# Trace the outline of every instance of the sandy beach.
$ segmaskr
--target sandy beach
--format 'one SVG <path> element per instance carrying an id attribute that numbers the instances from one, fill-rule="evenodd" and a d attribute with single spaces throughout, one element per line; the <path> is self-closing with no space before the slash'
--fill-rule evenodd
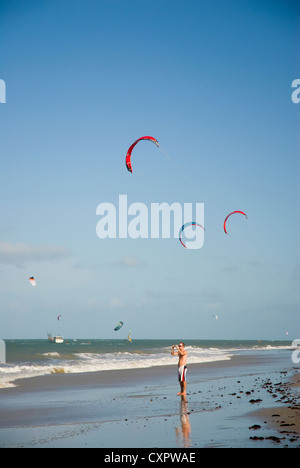
<path id="1" fill-rule="evenodd" d="M 51 448 L 60 447 L 145 448 L 154 447 L 173 448 L 232 447 L 239 448 L 300 447 L 299 420 L 299 370 L 292 362 L 288 351 L 272 353 L 260 353 L 242 356 L 234 356 L 227 361 L 189 365 L 188 371 L 188 393 L 186 401 L 177 395 L 178 387 L 176 365 L 172 366 L 78 374 L 59 374 L 20 380 L 16 382 L 17 387 L 0 389 L 0 448 L 40 447 Z"/>
<path id="2" fill-rule="evenodd" d="M 274 384 L 269 378 L 265 380 L 262 386 L 270 393 L 277 403 L 284 403 L 284 406 L 280 406 L 273 408 L 267 408 L 259 410 L 255 413 L 263 422 L 264 425 L 269 428 L 275 429 L 281 434 L 277 437 L 273 435 L 273 440 L 277 443 L 288 440 L 291 442 L 299 442 L 300 434 L 300 403 L 299 398 L 300 374 L 298 370 L 287 382 L 281 381 Z M 255 431 L 261 429 L 261 426 L 254 428 Z M 263 440 L 262 435 L 259 440 Z"/>

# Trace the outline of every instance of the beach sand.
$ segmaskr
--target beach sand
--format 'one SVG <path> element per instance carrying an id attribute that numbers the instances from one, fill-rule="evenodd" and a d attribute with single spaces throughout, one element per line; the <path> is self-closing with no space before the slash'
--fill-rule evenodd
<path id="1" fill-rule="evenodd" d="M 299 389 L 292 385 L 300 379 L 299 369 L 292 364 L 289 351 L 277 351 L 273 353 L 255 353 L 245 356 L 234 356 L 229 360 L 188 366 L 188 393 L 186 401 L 177 395 L 179 389 L 176 366 L 161 367 L 80 374 L 58 374 L 19 380 L 14 388 L 0 389 L 0 447 L 39 447 L 52 448 L 56 447 L 149 448 L 159 447 L 163 448 L 242 447 L 300 447 L 299 420 Z M 295 424 L 295 426 L 282 426 L 282 424 Z"/>
<path id="2" fill-rule="evenodd" d="M 266 408 L 256 411 L 254 415 L 261 419 L 263 425 L 271 429 L 277 429 L 278 435 L 272 437 L 272 440 L 277 443 L 284 443 L 287 441 L 295 443 L 299 446 L 300 440 L 300 385 L 300 373 L 296 372 L 290 379 L 286 381 L 273 382 L 268 379 L 263 383 L 263 387 L 270 393 L 277 403 L 284 403 L 284 406 L 280 406 L 271 408 Z M 255 431 L 261 429 L 255 427 Z"/>

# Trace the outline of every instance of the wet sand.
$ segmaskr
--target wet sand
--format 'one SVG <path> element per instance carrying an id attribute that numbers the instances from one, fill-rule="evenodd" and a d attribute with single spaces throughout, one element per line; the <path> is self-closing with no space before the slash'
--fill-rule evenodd
<path id="1" fill-rule="evenodd" d="M 276 403 L 283 403 L 285 406 L 277 406 L 270 408 L 261 409 L 254 413 L 253 416 L 257 416 L 262 422 L 254 428 L 254 429 L 257 434 L 253 438 L 257 437 L 261 441 L 264 436 L 259 434 L 264 427 L 277 430 L 278 434 L 272 437 L 272 440 L 278 444 L 282 444 L 295 443 L 299 448 L 300 444 L 300 371 L 294 373 L 289 380 L 285 381 L 273 382 L 269 379 L 265 380 L 262 386 L 265 389 L 272 395 Z"/>
<path id="2" fill-rule="evenodd" d="M 206 447 L 300 447 L 299 420 L 299 393 L 297 387 L 292 387 L 291 380 L 296 379 L 298 384 L 298 369 L 292 364 L 289 351 L 271 353 L 255 353 L 245 356 L 233 356 L 231 360 L 188 366 L 188 393 L 186 401 L 177 395 L 179 388 L 175 366 L 79 374 L 50 375 L 17 381 L 14 388 L 0 389 L 0 447 L 97 447 L 110 448 L 133 447 L 195 448 Z M 277 421 L 296 425 L 282 427 Z M 280 431 L 289 431 L 294 433 L 284 434 Z M 274 398 L 274 388 L 279 398 Z"/>

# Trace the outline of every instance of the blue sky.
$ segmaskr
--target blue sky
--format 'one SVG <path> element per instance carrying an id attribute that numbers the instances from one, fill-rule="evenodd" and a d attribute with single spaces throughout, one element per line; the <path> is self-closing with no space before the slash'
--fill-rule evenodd
<path id="1" fill-rule="evenodd" d="M 0 7 L 0 78 L 6 82 L 6 104 L 0 104 L 1 177 L 0 182 L 0 334 L 2 338 L 43 338 L 47 331 L 75 338 L 122 338 L 130 328 L 135 338 L 222 339 L 273 339 L 298 338 L 300 261 L 299 254 L 299 141 L 300 104 L 291 102 L 292 80 L 300 78 L 299 43 L 299 5 L 297 1 L 175 0 L 66 0 L 38 1 L 2 0 Z M 117 203 L 120 194 L 126 194 L 130 203 L 178 202 L 205 203 L 205 244 L 201 250 L 186 251 L 176 239 L 99 239 L 96 235 L 96 207 L 103 202 Z M 163 151 L 148 143 L 141 143 L 134 151 L 134 174 L 129 174 L 125 167 L 126 152 L 131 143 L 145 134 L 158 138 Z M 221 230 L 225 216 L 233 210 L 244 210 L 250 219 L 231 218 L 231 233 L 227 237 Z M 117 335 L 112 330 L 119 319 L 125 322 L 124 330 Z M 33 289 L 27 280 L 33 274 L 39 286 Z M 57 314 L 64 316 L 57 324 Z"/>

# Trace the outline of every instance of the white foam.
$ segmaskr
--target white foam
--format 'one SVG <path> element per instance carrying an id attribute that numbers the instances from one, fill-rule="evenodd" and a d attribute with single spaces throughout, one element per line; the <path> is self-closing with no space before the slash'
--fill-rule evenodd
<path id="1" fill-rule="evenodd" d="M 57 352 L 47 352 L 49 353 L 44 353 L 41 355 L 48 357 L 58 357 L 61 355 Z"/>
<path id="2" fill-rule="evenodd" d="M 5 387 L 13 386 L 12 382 L 18 379 L 29 378 L 45 375 L 55 372 L 55 369 L 59 369 L 66 373 L 80 373 L 115 370 L 123 370 L 172 365 L 176 364 L 177 360 L 170 354 L 170 348 L 164 350 L 160 349 L 155 353 L 148 354 L 139 352 L 121 352 L 101 354 L 93 353 L 77 353 L 73 355 L 74 359 L 70 360 L 56 359 L 60 357 L 59 353 L 44 353 L 46 357 L 56 358 L 53 362 L 45 363 L 26 364 L 13 366 L 11 365 L 0 366 L 0 386 Z M 189 364 L 230 360 L 232 354 L 218 349 L 204 349 L 193 347 L 187 347 L 189 354 Z"/>

